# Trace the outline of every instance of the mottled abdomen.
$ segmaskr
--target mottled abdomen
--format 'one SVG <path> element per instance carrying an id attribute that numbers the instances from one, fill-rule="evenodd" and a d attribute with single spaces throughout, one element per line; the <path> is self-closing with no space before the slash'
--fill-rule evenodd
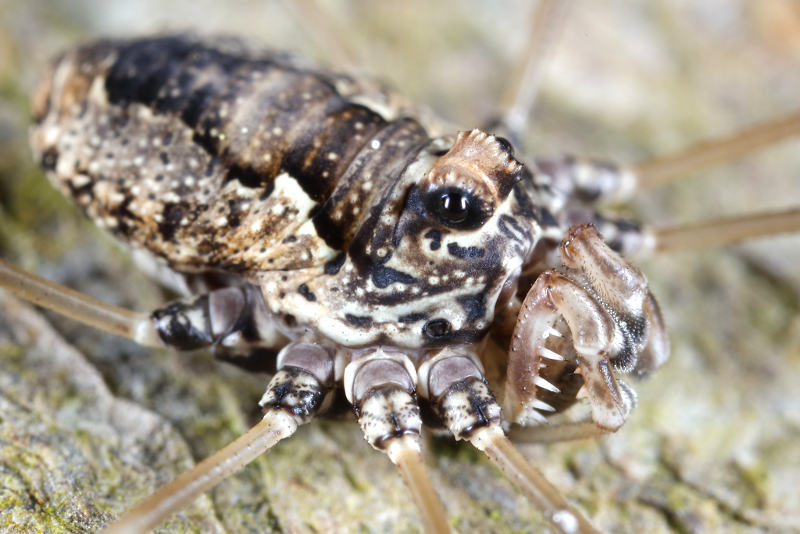
<path id="1" fill-rule="evenodd" d="M 35 98 L 36 125 L 32 137 L 33 149 L 57 186 L 74 199 L 93 221 L 135 246 L 148 249 L 180 271 L 229 270 L 258 271 L 319 266 L 344 248 L 367 211 L 358 207 L 373 204 L 396 168 L 429 139 L 421 126 L 413 119 L 397 120 L 382 108 L 383 116 L 366 106 L 349 78 L 323 74 L 300 66 L 296 60 L 282 53 L 254 52 L 237 40 L 225 39 L 208 42 L 183 35 L 131 41 L 102 41 L 64 54 L 55 63 Z"/>

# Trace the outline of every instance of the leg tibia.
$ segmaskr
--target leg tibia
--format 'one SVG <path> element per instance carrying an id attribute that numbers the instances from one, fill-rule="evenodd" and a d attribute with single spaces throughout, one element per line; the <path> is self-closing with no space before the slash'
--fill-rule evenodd
<path id="1" fill-rule="evenodd" d="M 800 209 L 792 208 L 784 211 L 758 213 L 682 226 L 660 228 L 652 229 L 651 246 L 657 252 L 670 252 L 687 249 L 727 244 L 758 237 L 798 231 L 800 227 Z"/>
<path id="2" fill-rule="evenodd" d="M 160 346 L 159 340 L 151 321 L 146 315 L 104 303 L 56 283 L 47 280 L 0 260 L 0 287 L 9 291 L 18 297 L 103 331 L 131 339 L 140 344 L 147 346 Z"/>

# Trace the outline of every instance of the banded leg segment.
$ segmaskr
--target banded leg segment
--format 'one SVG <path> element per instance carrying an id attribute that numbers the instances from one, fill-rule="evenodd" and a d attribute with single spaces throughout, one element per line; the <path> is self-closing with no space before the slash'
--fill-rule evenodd
<path id="1" fill-rule="evenodd" d="M 233 349 L 254 346 L 277 347 L 287 341 L 278 328 L 276 319 L 268 312 L 260 291 L 255 285 L 247 284 L 242 286 L 219 289 L 186 301 L 178 301 L 156 311 L 151 314 L 159 336 L 165 344 L 181 350 L 189 350 L 206 347 L 221 347 Z"/>
<path id="2" fill-rule="evenodd" d="M 422 421 L 415 396 L 417 380 L 416 372 L 409 358 L 399 353 L 386 353 L 380 348 L 349 364 L 345 370 L 345 391 L 354 408 L 366 440 L 375 448 L 386 453 L 399 470 L 419 511 L 425 531 L 429 534 L 446 534 L 450 532 L 444 508 L 434 488 L 421 457 L 420 436 Z"/>
<path id="3" fill-rule="evenodd" d="M 107 534 L 136 534 L 153 529 L 165 519 L 188 504 L 223 480 L 237 472 L 285 438 L 293 434 L 300 425 L 308 422 L 322 409 L 334 382 L 333 369 L 333 352 L 315 343 L 297 342 L 286 347 L 279 356 L 284 365 L 270 382 L 261 404 L 265 413 L 263 419 L 247 432 L 170 483 L 161 488 L 123 515 L 103 531 Z"/>
<path id="4" fill-rule="evenodd" d="M 103 331 L 128 338 L 144 346 L 160 347 L 166 345 L 181 350 L 189 350 L 204 347 L 219 347 L 233 351 L 259 347 L 276 348 L 285 345 L 288 340 L 281 332 L 278 319 L 267 310 L 260 289 L 250 284 L 216 290 L 190 300 L 174 302 L 148 315 L 107 304 L 23 270 L 0 259 L 0 287 L 23 299 Z"/>
<path id="5" fill-rule="evenodd" d="M 566 155 L 559 158 L 535 159 L 535 168 L 543 175 L 534 178 L 548 187 L 556 197 L 556 203 L 565 206 L 592 206 L 628 200 L 636 189 L 637 177 L 630 169 L 612 162 L 600 159 L 582 158 L 571 155 Z"/>
<path id="6" fill-rule="evenodd" d="M 571 204 L 595 205 L 608 202 L 628 200 L 636 190 L 647 189 L 660 186 L 711 166 L 739 159 L 755 151 L 793 136 L 800 134 L 800 112 L 786 117 L 762 123 L 727 136 L 701 142 L 677 153 L 627 166 L 621 166 L 608 161 L 566 155 L 560 158 L 536 159 L 536 166 L 549 180 L 548 184 L 558 195 L 564 203 Z"/>
<path id="7" fill-rule="evenodd" d="M 535 160 L 535 167 L 539 172 L 534 175 L 534 183 L 549 202 L 561 223 L 570 225 L 590 222 L 602 227 L 607 220 L 591 212 L 590 208 L 599 204 L 629 200 L 634 191 L 661 186 L 711 166 L 739 159 L 755 151 L 793 136 L 800 134 L 800 112 L 786 117 L 758 124 L 730 135 L 698 143 L 678 153 L 642 162 L 626 167 L 603 161 L 571 156 Z M 603 230 L 603 236 L 619 246 L 613 247 L 627 256 L 637 252 L 648 253 L 724 244 L 750 238 L 800 230 L 800 210 L 795 208 L 777 212 L 760 213 L 679 227 L 647 229 L 636 228 L 624 221 L 614 221 Z M 609 235 L 609 228 L 615 236 Z"/>
<path id="8" fill-rule="evenodd" d="M 419 370 L 421 392 L 431 400 L 434 410 L 455 438 L 469 441 L 477 448 L 487 454 L 489 459 L 535 507 L 541 511 L 544 517 L 565 534 L 594 534 L 598 532 L 585 517 L 562 497 L 559 491 L 548 482 L 541 473 L 528 463 L 505 436 L 501 426 L 502 420 L 501 409 L 484 378 L 483 372 L 476 356 L 467 352 L 452 348 L 442 350 L 424 363 Z"/>

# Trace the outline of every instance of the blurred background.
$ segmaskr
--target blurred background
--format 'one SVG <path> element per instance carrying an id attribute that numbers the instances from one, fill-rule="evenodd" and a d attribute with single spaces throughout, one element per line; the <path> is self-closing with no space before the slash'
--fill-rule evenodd
<path id="1" fill-rule="evenodd" d="M 623 430 L 605 441 L 523 447 L 529 458 L 606 532 L 800 532 L 800 393 L 795 385 L 800 377 L 800 237 L 793 235 L 719 248 L 660 256 L 641 262 L 666 315 L 673 345 L 673 358 L 647 382 L 636 384 L 641 403 Z M 174 354 L 147 350 L 0 298 L 0 531 L 90 532 L 247 428 L 257 417 L 256 403 L 268 379 L 211 361 L 207 354 Z M 800 3 L 790 0 L 685 0 L 578 2 L 574 2 L 546 72 L 521 153 L 540 156 L 566 152 L 632 162 L 675 151 L 697 142 L 800 109 Z M 291 2 L 138 1 L 134 2 L 0 0 L 0 255 L 32 271 L 115 304 L 149 311 L 172 297 L 133 269 L 124 251 L 85 221 L 50 185 L 30 160 L 27 138 L 31 92 L 48 59 L 59 50 L 99 36 L 126 36 L 175 30 L 236 34 L 275 48 L 294 50 L 333 70 L 340 68 Z M 366 76 L 378 77 L 463 129 L 478 126 L 492 115 L 524 37 L 531 2 L 506 0 L 372 2 L 320 0 L 316 3 Z M 386 458 L 369 450 L 353 420 L 315 423 L 163 526 L 166 532 L 417 532 L 420 526 L 403 485 Z M 791 140 L 736 163 L 709 170 L 641 196 L 622 210 L 650 224 L 667 225 L 800 205 L 800 140 Z M 548 527 L 489 465 L 465 446 L 433 439 L 428 446 L 434 480 L 459 532 L 525 532 Z"/>

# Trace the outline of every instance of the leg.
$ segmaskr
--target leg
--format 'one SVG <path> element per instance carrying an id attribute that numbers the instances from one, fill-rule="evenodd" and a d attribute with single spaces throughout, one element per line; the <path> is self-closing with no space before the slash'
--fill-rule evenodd
<path id="1" fill-rule="evenodd" d="M 595 226 L 612 249 L 627 258 L 648 256 L 657 253 L 728 244 L 758 237 L 800 231 L 800 208 L 794 208 L 781 211 L 749 214 L 725 219 L 671 227 L 648 227 L 624 218 L 608 218 L 589 208 L 580 206 L 571 206 L 564 209 L 557 217 L 564 227 L 569 227 L 588 223 Z"/>
<path id="2" fill-rule="evenodd" d="M 534 179 L 547 186 L 562 204 L 570 206 L 593 206 L 626 200 L 630 198 L 635 190 L 637 182 L 636 175 L 629 169 L 609 161 L 566 155 L 560 158 L 542 159 L 535 159 L 536 175 Z"/>
<path id="3" fill-rule="evenodd" d="M 419 389 L 421 394 L 430 400 L 437 414 L 456 439 L 468 440 L 477 448 L 486 453 L 490 460 L 542 513 L 546 519 L 564 533 L 592 534 L 597 532 L 585 517 L 567 502 L 561 495 L 513 446 L 503 433 L 501 410 L 486 382 L 476 356 L 459 350 L 446 348 L 429 358 L 419 369 Z"/>
<path id="4" fill-rule="evenodd" d="M 727 136 L 699 143 L 679 153 L 638 163 L 632 167 L 632 171 L 637 177 L 637 188 L 644 189 L 660 186 L 704 168 L 721 163 L 739 159 L 750 153 L 800 133 L 800 113 L 795 113 L 787 117 L 762 123 Z"/>
<path id="5" fill-rule="evenodd" d="M 278 347 L 286 343 L 286 338 L 281 334 L 277 320 L 267 309 L 260 291 L 255 285 L 247 284 L 242 286 L 219 289 L 189 300 L 178 301 L 153 312 L 151 316 L 160 339 L 167 345 L 182 350 L 189 350 L 206 347 L 227 349 L 231 351 L 245 351 L 250 348 L 259 346 Z"/>
<path id="6" fill-rule="evenodd" d="M 131 339 L 142 345 L 149 346 L 160 346 L 161 344 L 152 322 L 146 315 L 106 304 L 67 288 L 22 270 L 0 259 L 0 288 L 6 289 L 18 297 L 104 331 Z"/>
<path id="7" fill-rule="evenodd" d="M 244 467 L 283 439 L 293 434 L 299 425 L 309 422 L 324 406 L 325 401 L 334 383 L 334 352 L 316 343 L 301 341 L 287 346 L 279 357 L 283 366 L 270 382 L 266 392 L 260 403 L 265 414 L 262 420 L 246 433 L 193 468 L 157 491 L 127 512 L 104 530 L 108 534 L 139 533 L 153 529 L 171 514 L 187 505 L 200 495 Z"/>
<path id="8" fill-rule="evenodd" d="M 397 465 L 419 511 L 425 531 L 430 534 L 445 534 L 450 532 L 444 509 L 423 464 L 420 452 L 420 435 L 422 424 L 419 409 L 414 398 L 416 386 L 416 373 L 410 360 L 404 355 L 397 353 L 387 353 L 379 349 L 350 363 L 345 370 L 344 385 L 347 398 L 353 405 L 366 440 L 376 449 L 385 452 L 393 463 Z"/>
<path id="9" fill-rule="evenodd" d="M 755 214 L 679 227 L 661 228 L 653 229 L 651 242 L 656 252 L 665 252 L 730 243 L 751 238 L 782 233 L 793 232 L 800 230 L 800 208 L 795 208 L 780 212 Z"/>
<path id="10" fill-rule="evenodd" d="M 643 275 L 607 246 L 592 226 L 579 226 L 571 229 L 560 248 L 564 272 L 549 271 L 540 275 L 526 297 L 512 338 L 507 376 L 505 406 L 509 419 L 522 424 L 542 422 L 544 413 L 569 404 L 584 395 L 591 402 L 593 423 L 606 431 L 615 431 L 623 424 L 636 400 L 634 390 L 616 378 L 616 373 L 644 374 L 666 361 L 669 349 L 660 313 Z"/>
<path id="11" fill-rule="evenodd" d="M 507 85 L 507 89 L 500 102 L 498 109 L 500 133 L 507 134 L 515 144 L 524 134 L 531 111 L 533 107 L 547 61 L 552 53 L 553 48 L 565 23 L 571 2 L 563 0 L 543 0 L 536 5 L 531 14 L 526 43 L 515 64 Z"/>
<path id="12" fill-rule="evenodd" d="M 741 158 L 750 153 L 800 133 L 800 112 L 788 117 L 763 123 L 729 136 L 702 142 L 678 153 L 624 167 L 607 161 L 576 157 L 568 155 L 561 158 L 535 160 L 535 167 L 544 175 L 536 178 L 545 182 L 565 205 L 590 206 L 611 202 L 627 201 L 635 191 L 660 186 L 710 166 Z"/>
<path id="13" fill-rule="evenodd" d="M 233 352 L 245 352 L 254 347 L 276 348 L 285 344 L 287 340 L 281 333 L 278 321 L 266 308 L 259 289 L 249 284 L 216 290 L 187 301 L 180 301 L 155 311 L 150 316 L 106 304 L 22 270 L 0 259 L 0 286 L 23 299 L 104 331 L 131 339 L 145 346 L 170 346 L 180 350 L 189 350 L 204 347 L 220 347 Z"/>

